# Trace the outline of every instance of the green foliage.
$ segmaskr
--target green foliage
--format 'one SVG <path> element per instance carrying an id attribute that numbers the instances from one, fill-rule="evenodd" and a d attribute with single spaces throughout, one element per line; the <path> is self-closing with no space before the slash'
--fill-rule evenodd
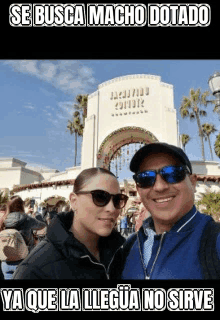
<path id="1" fill-rule="evenodd" d="M 220 134 L 218 134 L 216 138 L 216 140 L 214 146 L 215 153 L 220 159 Z"/>
<path id="2" fill-rule="evenodd" d="M 181 141 L 184 149 L 185 151 L 185 147 L 187 143 L 191 140 L 191 137 L 187 134 L 182 134 L 181 137 Z"/>
<path id="3" fill-rule="evenodd" d="M 208 140 L 210 151 L 212 162 L 213 160 L 213 154 L 211 145 L 210 136 L 212 134 L 216 132 L 218 130 L 215 127 L 215 125 L 209 123 L 206 123 L 202 124 L 202 129 L 204 136 L 205 140 Z"/>
<path id="4" fill-rule="evenodd" d="M 6 195 L 3 191 L 1 192 L 0 193 L 0 210 L 1 208 L 2 207 L 7 204 L 7 202 L 9 198 L 7 192 Z"/>
<path id="5" fill-rule="evenodd" d="M 179 111 L 180 111 L 181 116 L 183 119 L 189 117 L 191 121 L 192 120 L 196 120 L 197 121 L 198 131 L 200 139 L 201 145 L 202 159 L 205 161 L 204 143 L 203 138 L 204 140 L 204 135 L 200 121 L 200 117 L 208 115 L 204 109 L 201 109 L 201 105 L 206 107 L 208 103 L 207 97 L 211 94 L 207 91 L 203 92 L 198 88 L 199 89 L 190 89 L 189 96 L 183 96 L 181 104 Z"/>
<path id="6" fill-rule="evenodd" d="M 197 202 L 197 206 L 199 206 L 200 211 L 211 216 L 217 221 L 219 221 L 220 217 L 220 192 L 209 192 L 205 193 L 202 193 L 202 198 Z"/>

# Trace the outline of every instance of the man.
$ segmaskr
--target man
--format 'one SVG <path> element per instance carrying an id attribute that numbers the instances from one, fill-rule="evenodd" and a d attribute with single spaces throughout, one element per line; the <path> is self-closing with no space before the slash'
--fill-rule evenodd
<path id="1" fill-rule="evenodd" d="M 192 173 L 192 167 L 188 158 L 182 149 L 165 143 L 152 143 L 145 146 L 138 150 L 132 159 L 130 165 L 130 170 L 135 173 L 133 177 L 136 183 L 138 193 L 145 208 L 150 212 L 151 216 L 144 221 L 142 226 L 138 232 L 131 238 L 134 240 L 128 239 L 121 253 L 123 258 L 121 276 L 122 279 L 204 279 L 203 269 L 201 264 L 200 255 L 200 247 L 203 233 L 208 223 L 212 217 L 199 213 L 194 204 L 194 195 L 196 188 L 196 175 Z M 220 237 L 217 237 L 216 250 L 220 258 Z"/>

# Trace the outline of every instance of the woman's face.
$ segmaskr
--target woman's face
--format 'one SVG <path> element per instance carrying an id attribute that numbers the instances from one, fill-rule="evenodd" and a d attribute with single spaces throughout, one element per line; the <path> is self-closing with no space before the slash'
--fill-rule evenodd
<path id="1" fill-rule="evenodd" d="M 103 207 L 99 207 L 94 204 L 92 198 L 92 194 L 80 194 L 70 193 L 70 201 L 72 209 L 75 210 L 74 219 L 74 229 L 81 234 L 88 233 L 95 235 L 106 237 L 111 233 L 114 227 L 121 210 L 115 208 L 112 199 L 110 201 L 107 205 Z M 120 193 L 119 183 L 116 178 L 110 175 L 106 174 L 99 174 L 89 180 L 86 185 L 85 184 L 81 191 L 104 190 L 111 194 L 116 194 Z"/>

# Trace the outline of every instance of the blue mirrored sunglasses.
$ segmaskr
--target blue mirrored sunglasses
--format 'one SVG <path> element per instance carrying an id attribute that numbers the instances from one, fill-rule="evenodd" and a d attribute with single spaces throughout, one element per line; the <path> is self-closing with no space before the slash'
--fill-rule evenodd
<path id="1" fill-rule="evenodd" d="M 138 187 L 143 188 L 152 187 L 155 183 L 157 174 L 159 174 L 167 183 L 172 184 L 178 183 L 184 180 L 187 174 L 190 174 L 189 171 L 186 166 L 182 165 L 183 166 L 166 166 L 160 169 L 154 170 L 147 170 L 142 172 L 136 173 L 138 174 L 133 175 L 133 177 Z"/>

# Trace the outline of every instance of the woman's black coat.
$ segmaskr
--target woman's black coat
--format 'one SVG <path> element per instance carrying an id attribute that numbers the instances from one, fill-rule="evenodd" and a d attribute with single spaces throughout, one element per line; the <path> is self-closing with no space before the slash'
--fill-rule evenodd
<path id="1" fill-rule="evenodd" d="M 59 214 L 51 221 L 51 222 L 48 228 L 46 239 L 42 240 L 32 251 L 28 256 L 18 267 L 14 275 L 13 279 L 28 279 L 32 280 L 37 279 L 98 279 L 109 279 L 109 270 L 114 258 L 115 253 L 121 246 L 125 240 L 118 232 L 114 231 L 107 237 L 101 237 L 99 242 L 100 256 L 100 262 L 92 255 L 84 245 L 77 240 L 69 230 L 72 224 L 73 218 L 73 211 Z"/>

